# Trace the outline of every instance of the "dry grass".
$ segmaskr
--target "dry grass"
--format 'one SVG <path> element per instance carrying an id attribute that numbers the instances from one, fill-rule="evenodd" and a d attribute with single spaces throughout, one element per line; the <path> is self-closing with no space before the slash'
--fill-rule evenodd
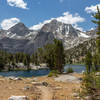
<path id="1" fill-rule="evenodd" d="M 40 100 L 41 100 L 41 95 L 44 95 L 40 92 L 42 91 L 37 88 L 39 87 L 34 85 L 33 86 L 32 81 L 34 78 L 27 78 L 20 80 L 16 81 L 10 80 L 6 78 L 0 77 L 0 100 L 8 100 L 9 97 L 13 95 L 16 96 L 27 96 L 31 99 L 29 100 L 39 100 L 40 97 Z M 55 82 L 53 78 L 51 77 L 43 76 L 45 77 L 37 77 L 38 81 L 38 82 L 42 82 L 44 81 L 48 83 L 49 83 L 49 88 L 51 88 L 53 93 L 52 100 L 73 100 L 72 98 L 72 94 L 74 91 L 72 90 L 77 89 L 81 88 L 80 87 L 80 83 L 73 83 L 65 82 L 67 83 L 59 82 Z M 28 87 L 27 86 L 31 88 L 27 90 L 24 90 L 24 87 Z M 76 74 L 75 75 L 75 76 L 80 77 L 80 75 Z"/>

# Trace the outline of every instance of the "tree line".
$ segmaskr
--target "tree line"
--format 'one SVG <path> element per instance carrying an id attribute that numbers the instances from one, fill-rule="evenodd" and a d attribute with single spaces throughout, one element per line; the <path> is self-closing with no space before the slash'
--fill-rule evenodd
<path id="1" fill-rule="evenodd" d="M 18 63 L 23 63 L 24 65 L 24 67 L 25 65 L 28 71 L 30 68 L 30 64 L 38 65 L 42 63 L 46 63 L 48 67 L 52 70 L 58 70 L 60 72 L 64 71 L 62 70 L 65 63 L 65 56 L 64 49 L 62 41 L 54 39 L 54 43 L 45 45 L 43 48 L 38 48 L 38 50 L 34 53 L 31 55 L 21 52 L 15 53 L 16 54 L 6 52 L 4 51 L 0 51 L 0 70 L 2 70 L 6 68 L 8 68 L 8 70 L 13 69 L 18 67 Z"/>

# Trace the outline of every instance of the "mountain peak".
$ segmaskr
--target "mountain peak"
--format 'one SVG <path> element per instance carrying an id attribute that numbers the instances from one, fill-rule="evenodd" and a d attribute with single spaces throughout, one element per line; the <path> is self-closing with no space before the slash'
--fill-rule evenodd
<path id="1" fill-rule="evenodd" d="M 43 32 L 49 32 L 54 34 L 55 36 L 56 37 L 60 37 L 58 38 L 65 37 L 78 37 L 78 35 L 76 29 L 74 29 L 74 28 L 71 24 L 67 24 L 59 21 L 55 19 L 54 18 L 51 22 L 44 25 L 41 30 Z"/>
<path id="2" fill-rule="evenodd" d="M 29 33 L 29 29 L 22 23 L 20 23 L 22 22 L 18 23 L 9 29 L 8 31 L 12 33 L 15 33 L 20 36 L 23 36 Z"/>
<path id="3" fill-rule="evenodd" d="M 25 23 L 20 22 L 15 25 L 15 26 L 20 25 L 18 26 L 23 26 L 27 27 L 23 24 Z"/>
<path id="4" fill-rule="evenodd" d="M 53 19 L 53 21 L 52 19 L 50 23 L 55 23 L 59 22 L 55 19 Z"/>

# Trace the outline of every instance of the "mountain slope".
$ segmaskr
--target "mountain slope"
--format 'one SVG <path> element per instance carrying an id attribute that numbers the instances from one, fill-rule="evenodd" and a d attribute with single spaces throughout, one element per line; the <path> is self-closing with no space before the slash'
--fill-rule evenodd
<path id="1" fill-rule="evenodd" d="M 72 60 L 73 63 L 84 62 L 84 59 L 88 51 L 90 51 L 93 55 L 95 53 L 96 49 L 96 38 L 94 38 L 87 41 L 83 41 L 85 42 L 81 43 L 78 45 L 74 47 L 67 50 L 66 51 L 66 57 L 68 59 L 66 59 L 68 63 L 69 59 Z"/>
<path id="2" fill-rule="evenodd" d="M 81 44 L 85 42 L 83 41 L 88 41 L 92 38 L 95 38 L 95 32 L 97 31 L 90 31 L 90 33 L 88 32 L 82 32 L 74 28 L 71 24 L 67 24 L 60 22 L 56 20 L 52 20 L 51 22 L 46 24 L 40 29 L 36 31 L 34 30 L 29 30 L 23 23 L 19 23 L 7 30 L 0 30 L 0 47 L 1 45 L 0 49 L 5 50 L 9 52 L 15 53 L 16 52 L 23 52 L 31 54 L 34 52 L 36 52 L 37 49 L 44 46 L 45 45 L 49 43 L 53 43 L 54 38 L 59 39 L 63 42 L 65 50 L 67 50 L 74 47 L 79 45 L 81 42 Z"/>

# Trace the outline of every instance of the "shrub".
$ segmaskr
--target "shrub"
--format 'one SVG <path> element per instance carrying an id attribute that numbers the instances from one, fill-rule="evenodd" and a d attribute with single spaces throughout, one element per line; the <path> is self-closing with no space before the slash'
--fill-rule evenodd
<path id="1" fill-rule="evenodd" d="M 73 73 L 75 71 L 70 67 L 69 67 L 66 72 L 67 73 Z"/>
<path id="2" fill-rule="evenodd" d="M 57 77 L 59 72 L 56 70 L 52 70 L 48 75 L 48 77 L 56 76 Z"/>
<path id="3" fill-rule="evenodd" d="M 98 73 L 91 72 L 90 74 L 84 73 L 82 84 L 81 86 L 82 90 L 80 93 L 81 96 L 82 94 L 81 98 L 83 98 L 85 96 L 91 95 L 90 96 L 97 94 L 95 93 L 99 91 L 100 93 L 100 73 L 98 76 Z M 97 99 L 93 99 L 93 100 L 97 100 Z M 99 97 L 99 99 L 98 100 L 100 99 Z"/>

